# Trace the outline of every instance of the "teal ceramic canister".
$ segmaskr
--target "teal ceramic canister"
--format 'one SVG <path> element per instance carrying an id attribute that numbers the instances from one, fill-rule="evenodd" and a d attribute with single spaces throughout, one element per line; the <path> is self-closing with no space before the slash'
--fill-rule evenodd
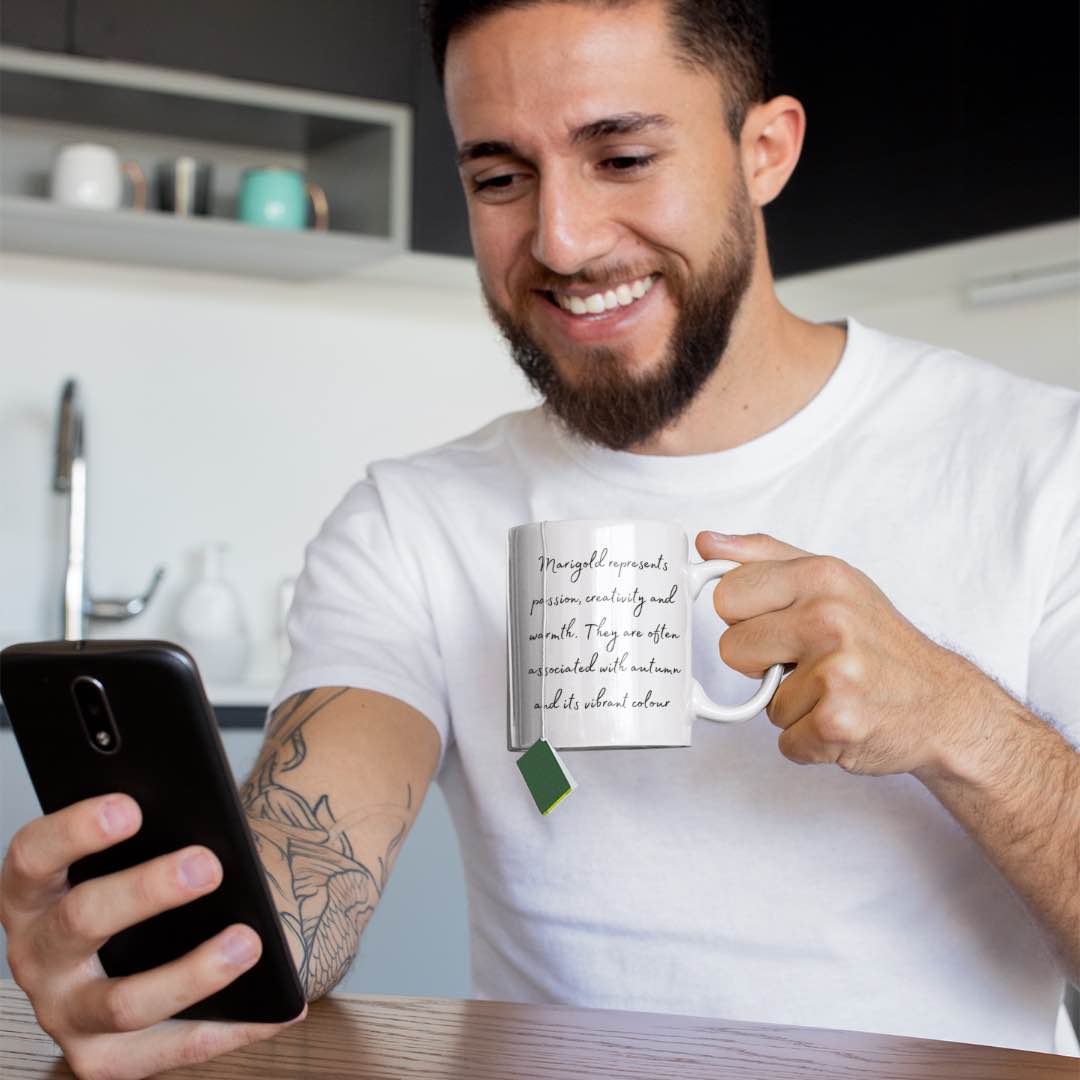
<path id="1" fill-rule="evenodd" d="M 319 186 L 306 180 L 299 170 L 275 166 L 246 169 L 242 176 L 237 208 L 237 218 L 247 223 L 259 226 L 287 230 L 304 229 L 307 224 L 307 200 L 310 195 L 315 211 L 315 229 L 324 230 L 328 227 L 328 210 L 325 195 Z"/>

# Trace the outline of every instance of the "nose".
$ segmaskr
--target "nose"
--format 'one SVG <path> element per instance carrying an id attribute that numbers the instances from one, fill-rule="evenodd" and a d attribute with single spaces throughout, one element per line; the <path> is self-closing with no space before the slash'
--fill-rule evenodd
<path id="1" fill-rule="evenodd" d="M 549 176 L 540 179 L 537 200 L 537 216 L 532 244 L 532 255 L 539 262 L 558 274 L 570 276 L 597 259 L 610 255 L 618 241 L 618 230 L 605 211 L 604 201 L 581 180 L 567 175 Z"/>

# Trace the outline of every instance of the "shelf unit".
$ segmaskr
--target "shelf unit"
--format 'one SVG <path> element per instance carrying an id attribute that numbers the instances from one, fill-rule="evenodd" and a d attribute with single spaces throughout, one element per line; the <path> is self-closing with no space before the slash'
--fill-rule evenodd
<path id="1" fill-rule="evenodd" d="M 412 113 L 407 106 L 121 62 L 94 60 L 0 45 L 0 131 L 5 149 L 0 159 L 0 248 L 9 251 L 298 280 L 325 278 L 367 268 L 409 249 Z M 49 198 L 49 175 L 56 148 L 69 141 L 103 142 L 114 147 L 122 160 L 135 159 L 147 175 L 153 207 L 156 165 L 186 153 L 213 164 L 210 216 L 180 217 L 154 209 L 105 211 L 72 208 L 56 204 Z M 260 165 L 294 166 L 325 189 L 330 208 L 329 231 L 279 230 L 252 226 L 235 219 L 236 199 L 242 171 Z"/>

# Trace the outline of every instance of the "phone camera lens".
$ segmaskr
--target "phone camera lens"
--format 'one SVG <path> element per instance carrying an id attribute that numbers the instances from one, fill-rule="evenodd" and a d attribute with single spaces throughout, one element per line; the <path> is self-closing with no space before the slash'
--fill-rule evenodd
<path id="1" fill-rule="evenodd" d="M 120 738 L 110 706 L 101 682 L 91 676 L 78 676 L 71 684 L 72 697 L 87 740 L 97 752 L 109 754 L 115 753 L 119 748 Z"/>

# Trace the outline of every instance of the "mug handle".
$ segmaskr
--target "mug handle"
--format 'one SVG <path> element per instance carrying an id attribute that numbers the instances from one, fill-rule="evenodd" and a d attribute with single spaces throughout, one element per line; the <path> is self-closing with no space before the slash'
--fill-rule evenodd
<path id="1" fill-rule="evenodd" d="M 727 706 L 716 703 L 708 696 L 696 679 L 692 678 L 691 708 L 696 716 L 715 721 L 731 723 L 744 721 L 754 716 L 770 701 L 780 682 L 784 667 L 784 663 L 777 663 L 768 668 L 757 690 L 751 698 L 739 705 Z M 730 560 L 709 560 L 690 564 L 687 570 L 689 594 L 691 603 L 696 599 L 707 582 L 718 578 L 741 564 Z"/>
<path id="2" fill-rule="evenodd" d="M 328 202 L 322 187 L 311 181 L 305 181 L 305 189 L 312 202 L 315 214 L 315 223 L 314 228 L 319 231 L 327 231 L 329 222 L 329 215 Z"/>
<path id="3" fill-rule="evenodd" d="M 144 172 L 135 161 L 127 161 L 122 165 L 122 170 L 132 183 L 132 210 L 143 211 L 146 207 L 147 186 Z"/>

